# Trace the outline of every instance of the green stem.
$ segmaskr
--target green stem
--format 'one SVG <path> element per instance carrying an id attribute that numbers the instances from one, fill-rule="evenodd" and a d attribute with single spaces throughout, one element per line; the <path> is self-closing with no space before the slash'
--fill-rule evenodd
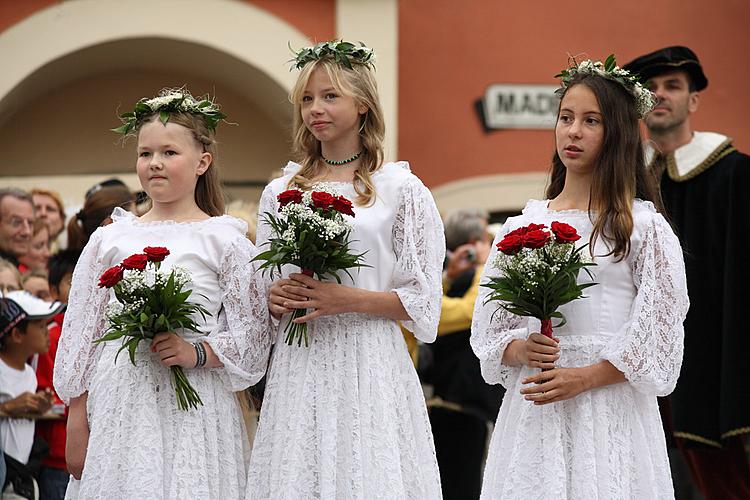
<path id="1" fill-rule="evenodd" d="M 285 342 L 289 345 L 293 345 L 295 338 L 297 341 L 298 346 L 301 346 L 303 338 L 305 343 L 305 347 L 309 347 L 309 341 L 307 331 L 307 323 L 294 323 L 293 320 L 303 316 L 307 313 L 307 309 L 295 309 L 292 314 L 291 317 L 284 330 L 286 334 Z"/>
<path id="2" fill-rule="evenodd" d="M 170 380 L 177 399 L 178 408 L 185 411 L 190 408 L 197 409 L 198 405 L 204 405 L 200 397 L 190 383 L 181 366 L 172 366 L 170 369 Z"/>

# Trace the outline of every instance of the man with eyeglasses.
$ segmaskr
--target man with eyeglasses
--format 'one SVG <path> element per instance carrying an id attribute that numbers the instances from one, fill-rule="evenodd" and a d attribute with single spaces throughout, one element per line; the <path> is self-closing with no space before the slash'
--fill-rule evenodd
<path id="1" fill-rule="evenodd" d="M 35 216 L 32 196 L 22 190 L 13 188 L 0 189 L 0 256 L 18 266 L 18 256 L 22 255 L 28 251 L 33 231 L 33 224 Z"/>

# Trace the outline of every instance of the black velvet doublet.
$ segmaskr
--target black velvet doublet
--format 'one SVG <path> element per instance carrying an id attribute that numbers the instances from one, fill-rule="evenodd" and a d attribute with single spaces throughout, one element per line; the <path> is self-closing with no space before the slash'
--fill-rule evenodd
<path id="1" fill-rule="evenodd" d="M 685 340 L 684 359 L 679 380 L 671 399 L 674 435 L 688 440 L 693 445 L 721 446 L 723 439 L 750 432 L 750 285 L 750 157 L 738 152 L 729 145 L 716 161 L 703 163 L 700 173 L 686 180 L 675 180 L 671 170 L 664 173 L 661 182 L 663 200 L 674 228 L 682 243 L 685 259 L 690 306 L 685 323 Z"/>

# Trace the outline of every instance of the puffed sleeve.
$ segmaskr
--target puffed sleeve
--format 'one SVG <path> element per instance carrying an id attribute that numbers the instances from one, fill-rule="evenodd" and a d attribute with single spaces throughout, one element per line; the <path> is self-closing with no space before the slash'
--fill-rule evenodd
<path id="1" fill-rule="evenodd" d="M 257 252 L 251 242 L 243 237 L 239 236 L 229 242 L 224 250 L 218 274 L 219 284 L 222 294 L 222 309 L 218 319 L 217 326 L 205 339 L 224 366 L 220 369 L 227 375 L 230 387 L 234 391 L 242 390 L 258 382 L 265 373 L 270 349 L 270 339 L 271 335 L 266 298 L 266 288 L 260 273 L 255 272 L 255 266 L 250 262 Z"/>
<path id="2" fill-rule="evenodd" d="M 512 341 L 518 339 L 522 340 L 528 338 L 528 328 L 523 317 L 511 313 L 501 307 L 497 301 L 485 303 L 486 297 L 490 294 L 490 289 L 480 285 L 489 282 L 489 278 L 500 276 L 500 271 L 492 265 L 498 250 L 496 245 L 510 230 L 511 224 L 509 220 L 504 226 L 494 241 L 481 278 L 479 290 L 474 308 L 471 331 L 470 344 L 475 354 L 480 361 L 481 372 L 484 379 L 488 384 L 501 384 L 507 388 L 518 375 L 522 367 L 511 367 L 502 363 L 502 358 L 505 350 Z"/>
<path id="3" fill-rule="evenodd" d="M 102 230 L 97 230 L 92 235 L 88 243 L 83 250 L 74 270 L 67 308 L 54 366 L 53 379 L 56 393 L 68 405 L 71 399 L 80 396 L 89 389 L 90 380 L 100 354 L 101 346 L 93 343 L 105 328 L 106 310 L 109 297 L 109 289 L 98 287 L 98 281 L 105 268 L 103 261 Z"/>
<path id="4" fill-rule="evenodd" d="M 441 278 L 445 247 L 443 225 L 435 203 L 428 189 L 415 176 L 409 176 L 401 187 L 396 215 L 392 234 L 396 263 L 390 289 L 397 294 L 410 319 L 402 322 L 403 326 L 414 334 L 416 338 L 424 342 L 432 342 L 436 338 L 440 312 L 442 293 L 442 283 Z"/>
<path id="5" fill-rule="evenodd" d="M 689 305 L 683 256 L 679 242 L 666 220 L 659 214 L 654 213 L 645 230 L 642 243 L 633 258 L 632 266 L 633 280 L 637 293 L 631 310 L 630 319 L 610 341 L 603 351 L 602 356 L 622 372 L 630 383 L 640 392 L 662 396 L 672 392 L 676 384 L 682 363 L 684 331 L 683 324 Z"/>

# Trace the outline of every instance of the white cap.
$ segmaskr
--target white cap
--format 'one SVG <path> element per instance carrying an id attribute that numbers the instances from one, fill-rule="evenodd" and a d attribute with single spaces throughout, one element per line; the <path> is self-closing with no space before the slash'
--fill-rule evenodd
<path id="1" fill-rule="evenodd" d="M 66 305 L 58 301 L 52 302 L 46 302 L 25 291 L 11 291 L 4 295 L 3 298 L 10 299 L 14 301 L 26 314 L 26 319 L 33 320 L 50 318 L 55 315 L 65 310 Z"/>

